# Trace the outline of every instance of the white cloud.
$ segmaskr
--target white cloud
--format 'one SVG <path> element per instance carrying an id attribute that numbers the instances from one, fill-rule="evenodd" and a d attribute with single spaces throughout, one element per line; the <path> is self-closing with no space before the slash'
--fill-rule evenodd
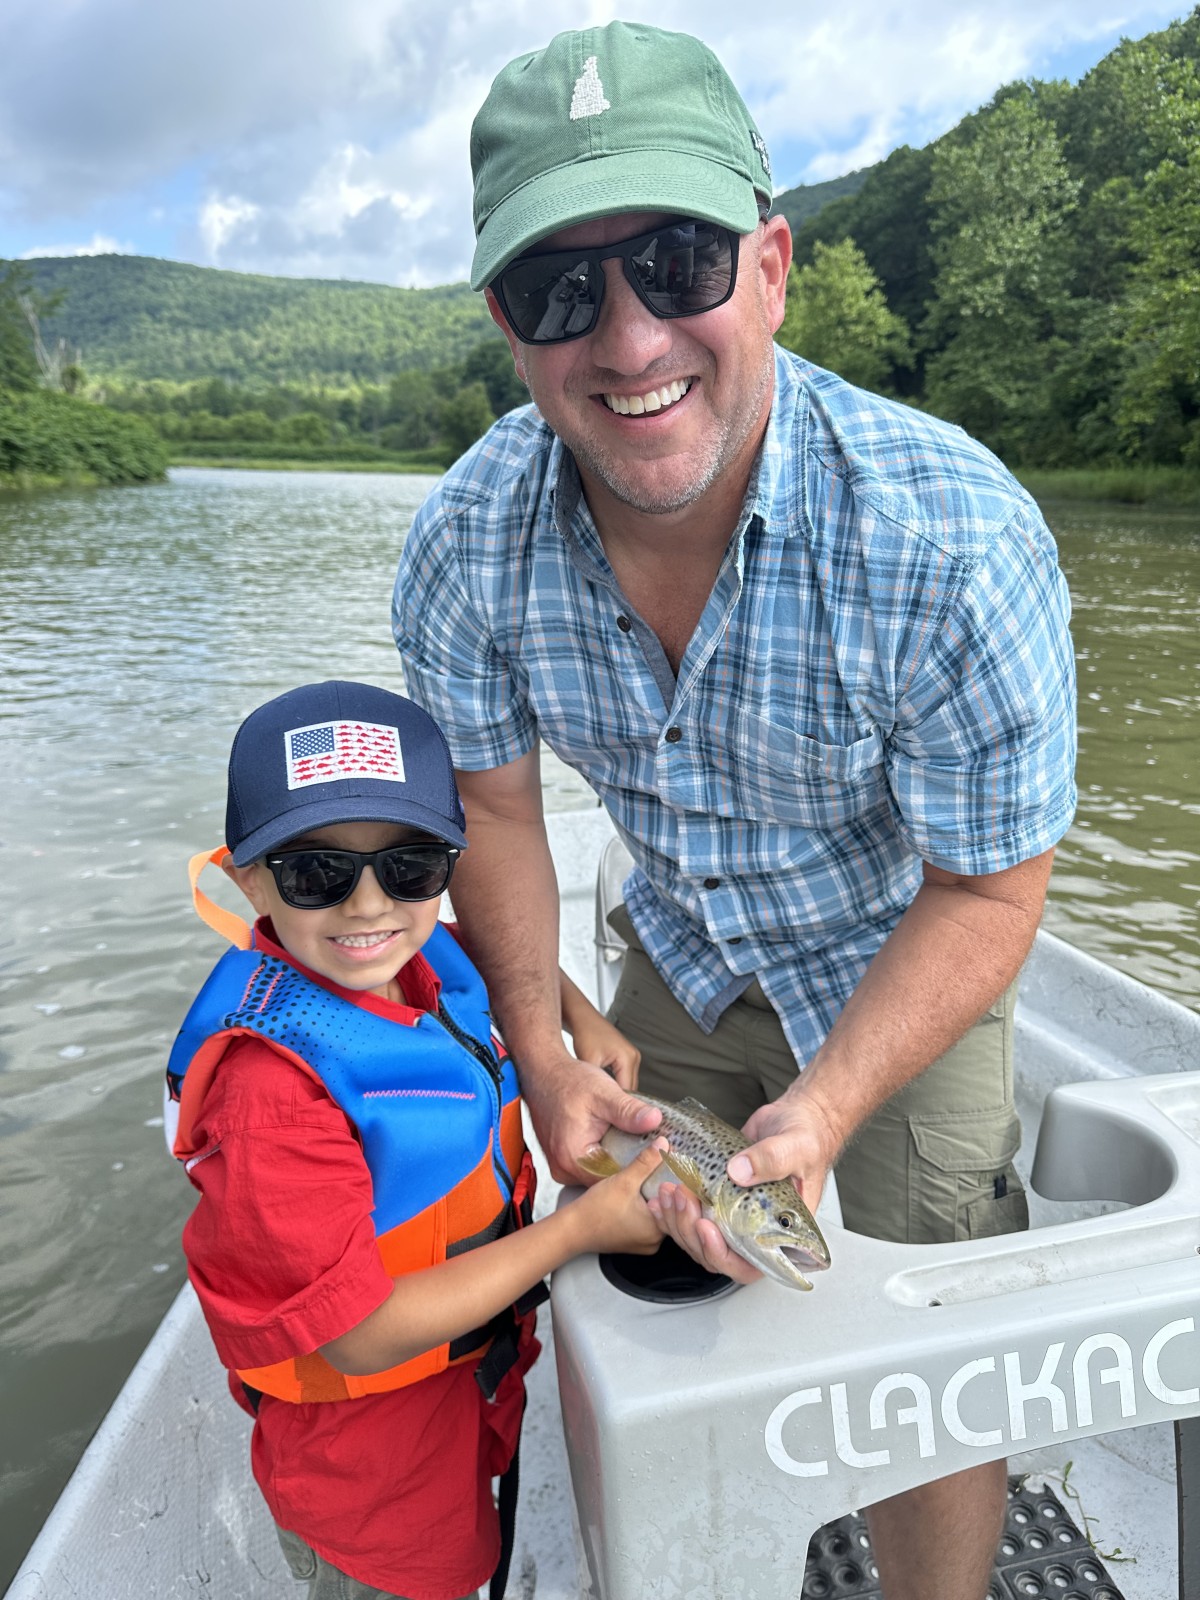
<path id="1" fill-rule="evenodd" d="M 765 135 L 780 186 L 830 177 L 879 159 L 899 142 L 923 144 L 990 97 L 1003 82 L 1040 72 L 1048 58 L 1080 42 L 1148 31 L 1186 8 L 1136 0 L 1099 17 L 1091 0 L 925 0 L 918 7 L 885 0 L 843 0 L 834 12 L 809 3 L 747 12 L 715 0 L 528 0 L 344 0 L 83 0 L 6 0 L 0 33 L 0 217 L 23 219 L 27 229 L 78 237 L 106 215 L 166 209 L 182 222 L 175 254 L 247 270 L 431 284 L 465 276 L 471 252 L 468 128 L 494 74 L 510 57 L 544 44 L 555 31 L 624 17 L 696 33 L 712 45 L 742 90 Z"/>
<path id="2" fill-rule="evenodd" d="M 256 204 L 233 196 L 223 197 L 214 195 L 207 198 L 200 208 L 198 222 L 199 230 L 211 259 L 215 261 L 229 237 L 257 217 L 261 208 Z"/>
<path id="3" fill-rule="evenodd" d="M 386 202 L 405 221 L 416 221 L 432 207 L 433 199 L 431 194 L 420 195 L 391 185 L 383 175 L 389 163 L 379 161 L 372 152 L 360 146 L 345 144 L 334 151 L 292 209 L 297 226 L 305 232 L 337 236 L 348 223 L 379 202 Z"/>
<path id="4" fill-rule="evenodd" d="M 982 4 L 977 0 L 924 0 L 920 6 L 881 5 L 875 0 L 844 0 L 832 17 L 828 11 L 781 12 L 777 18 L 744 29 L 716 16 L 717 7 L 704 0 L 706 15 L 698 16 L 691 28 L 715 48 L 745 96 L 772 152 L 776 181 L 784 186 L 835 176 L 881 158 L 899 142 L 921 145 L 988 100 L 1003 83 L 1045 73 L 1045 61 L 1072 46 L 1121 31 L 1136 35 L 1164 23 L 1184 7 L 1133 3 L 1117 15 L 1099 19 L 1090 0 L 1007 0 L 1002 4 Z M 665 11 L 681 17 L 663 24 L 687 26 L 677 0 L 665 0 Z"/>
<path id="5" fill-rule="evenodd" d="M 131 243 L 120 243 L 115 239 L 96 232 L 89 243 L 42 245 L 29 248 L 21 253 L 20 259 L 29 259 L 51 257 L 63 258 L 107 254 L 136 254 L 136 247 Z"/>

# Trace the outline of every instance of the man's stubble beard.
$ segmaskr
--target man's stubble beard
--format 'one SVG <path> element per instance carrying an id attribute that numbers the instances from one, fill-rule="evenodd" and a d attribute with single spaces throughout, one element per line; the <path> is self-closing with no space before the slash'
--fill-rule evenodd
<path id="1" fill-rule="evenodd" d="M 638 466 L 650 474 L 649 481 L 633 471 L 617 453 L 599 447 L 590 435 L 562 439 L 584 474 L 594 476 L 618 502 L 642 514 L 663 515 L 683 510 L 703 497 L 737 459 L 758 427 L 771 393 L 774 376 L 773 346 L 767 329 L 766 347 L 752 392 L 730 417 L 713 419 L 713 432 L 685 484 L 653 484 L 654 461 L 642 462 Z"/>

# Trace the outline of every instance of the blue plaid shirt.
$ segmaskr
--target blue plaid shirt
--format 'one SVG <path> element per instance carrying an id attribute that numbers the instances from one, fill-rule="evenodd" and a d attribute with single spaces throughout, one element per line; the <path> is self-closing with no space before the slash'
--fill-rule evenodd
<path id="1" fill-rule="evenodd" d="M 777 349 L 775 404 L 738 525 L 676 680 L 656 638 L 621 594 L 582 494 L 574 461 L 531 406 L 507 415 L 445 476 L 417 514 L 402 557 L 393 615 L 409 691 L 443 726 L 458 767 L 482 770 L 517 759 L 541 738 L 597 790 L 638 865 L 625 890 L 629 915 L 654 963 L 699 1025 L 710 1031 L 723 1010 L 757 975 L 801 1063 L 810 1058 L 918 887 L 922 859 L 957 874 L 994 873 L 1046 850 L 1066 832 L 1074 807 L 1075 697 L 1068 596 L 1050 533 L 1033 502 L 990 453 L 953 426 L 870 394 Z"/>

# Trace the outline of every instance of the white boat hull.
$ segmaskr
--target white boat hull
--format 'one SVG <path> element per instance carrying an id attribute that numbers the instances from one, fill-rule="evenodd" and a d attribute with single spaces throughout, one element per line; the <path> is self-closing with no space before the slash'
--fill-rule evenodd
<path id="1" fill-rule="evenodd" d="M 182 1290 L 97 1433 L 9 1590 L 9 1600 L 55 1600 L 78 1593 L 92 1600 L 167 1600 L 202 1595 L 237 1600 L 296 1595 L 248 1469 L 249 1421 L 231 1401 L 190 1287 Z M 1200 1067 L 1200 1017 L 1042 934 L 1022 977 L 1016 1035 L 1022 1117 L 1035 1128 L 1047 1091 L 1072 1081 L 1177 1073 Z M 1162 1421 L 1013 1457 L 1013 1470 L 1070 1471 L 1102 1551 L 1119 1546 L 1137 1562 L 1113 1569 L 1127 1600 L 1164 1600 L 1177 1592 L 1174 1450 L 1170 1423 Z M 550 1329 L 543 1328 L 548 1352 L 534 1371 L 522 1456 L 522 1498 L 508 1593 L 512 1600 L 575 1600 L 586 1589 L 562 1432 Z M 600 811 L 554 816 L 551 827 L 563 901 L 563 964 L 582 987 L 596 993 L 593 903 L 597 861 L 612 828 Z M 1106 1209 L 1036 1201 L 1035 1227 Z M 544 1173 L 539 1211 L 554 1205 L 558 1191 Z M 1192 1133 L 1194 1178 L 1200 1183 L 1200 1117 Z M 800 1573 L 779 1594 L 795 1595 Z"/>

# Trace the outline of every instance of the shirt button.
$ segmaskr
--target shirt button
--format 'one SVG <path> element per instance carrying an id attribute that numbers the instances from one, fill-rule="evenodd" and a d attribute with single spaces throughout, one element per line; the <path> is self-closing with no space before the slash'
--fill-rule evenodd
<path id="1" fill-rule="evenodd" d="M 666 742 L 671 743 L 676 743 L 683 739 L 683 733 L 681 728 L 677 726 L 671 726 L 666 730 L 665 737 Z"/>
<path id="2" fill-rule="evenodd" d="M 710 876 L 703 879 L 703 888 L 710 890 L 716 890 L 720 885 L 720 879 L 716 877 Z"/>
<path id="3" fill-rule="evenodd" d="M 617 617 L 617 626 L 622 632 L 627 633 L 631 631 L 632 627 L 632 623 L 628 616 L 622 614 Z"/>
<path id="4" fill-rule="evenodd" d="M 741 936 L 730 937 L 728 942 L 731 946 L 738 945 L 743 941 Z"/>

